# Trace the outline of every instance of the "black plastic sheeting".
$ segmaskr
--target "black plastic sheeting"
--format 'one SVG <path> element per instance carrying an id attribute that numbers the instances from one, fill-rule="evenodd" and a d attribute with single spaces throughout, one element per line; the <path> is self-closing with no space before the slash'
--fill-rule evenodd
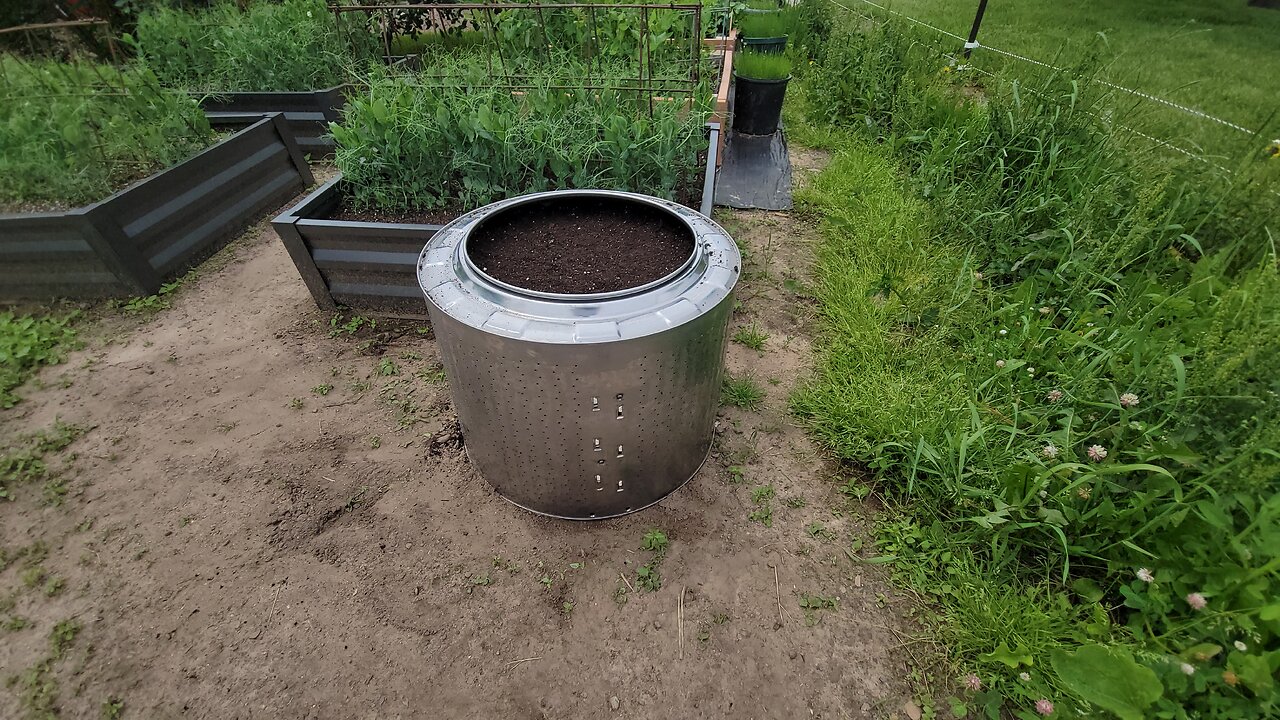
<path id="1" fill-rule="evenodd" d="M 727 133 L 723 162 L 718 175 L 715 194 L 715 204 L 741 209 L 792 210 L 792 179 L 788 151 L 782 127 L 772 135 L 758 136 L 739 134 L 731 130 Z"/>

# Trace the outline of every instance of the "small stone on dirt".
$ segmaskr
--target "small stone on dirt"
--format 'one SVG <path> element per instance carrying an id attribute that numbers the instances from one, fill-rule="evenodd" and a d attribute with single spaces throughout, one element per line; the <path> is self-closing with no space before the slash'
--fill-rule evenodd
<path id="1" fill-rule="evenodd" d="M 463 446 L 463 440 L 459 424 L 455 422 L 444 429 L 432 435 L 428 441 L 427 456 L 432 457 L 454 453 L 461 450 Z"/>
<path id="2" fill-rule="evenodd" d="M 611 710 L 616 711 L 620 708 L 620 702 L 618 696 L 613 696 L 609 698 L 609 703 Z"/>
<path id="3" fill-rule="evenodd" d="M 921 720 L 922 712 L 918 705 L 912 701 L 908 700 L 903 707 L 903 711 L 910 720 Z"/>

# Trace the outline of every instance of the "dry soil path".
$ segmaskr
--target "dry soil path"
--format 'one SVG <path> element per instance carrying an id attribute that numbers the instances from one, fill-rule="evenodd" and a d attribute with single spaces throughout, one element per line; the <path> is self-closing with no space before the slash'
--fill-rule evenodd
<path id="1" fill-rule="evenodd" d="M 0 717 L 17 718 L 42 703 L 59 707 L 64 717 L 96 717 L 108 696 L 124 702 L 123 718 L 888 718 L 903 706 L 906 668 L 899 650 L 905 603 L 845 551 L 863 528 L 832 482 L 835 471 L 788 416 L 785 399 L 810 362 L 811 305 L 799 294 L 815 233 L 788 213 L 727 213 L 723 217 L 750 253 L 734 326 L 756 326 L 769 335 L 763 353 L 732 343 L 727 357 L 730 374 L 754 376 L 768 392 L 761 411 L 724 410 L 714 456 L 690 483 L 652 509 L 623 519 L 585 524 L 537 518 L 502 501 L 480 480 L 456 445 L 447 390 L 435 381 L 435 342 L 416 332 L 330 337 L 330 318 L 316 310 L 283 248 L 265 224 L 249 232 L 175 296 L 172 307 L 139 324 L 107 319 L 87 348 L 46 373 L 19 408 L 0 413 L 0 447 L 60 420 L 92 429 L 49 463 L 71 490 L 58 506 L 44 505 L 38 483 L 18 486 L 16 501 L 0 504 L 0 544 L 12 555 L 35 548 L 0 572 L 0 595 L 29 627 L 0 632 L 0 677 L 21 676 L 0 698 Z M 652 527 L 671 538 L 656 592 L 637 588 L 637 567 L 651 560 L 640 539 Z M 71 618 L 83 628 L 60 659 L 48 661 L 53 624 Z M 30 576 L 33 567 L 66 584 L 50 596 Z M 803 610 L 801 596 L 831 599 L 835 608 Z M 676 611 L 684 588 L 683 624 Z"/>

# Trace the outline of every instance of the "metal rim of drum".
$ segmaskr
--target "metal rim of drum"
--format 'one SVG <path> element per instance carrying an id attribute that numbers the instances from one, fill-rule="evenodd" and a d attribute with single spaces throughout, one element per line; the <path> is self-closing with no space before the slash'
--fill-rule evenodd
<path id="1" fill-rule="evenodd" d="M 463 215 L 441 228 L 429 241 L 418 258 L 418 282 L 430 305 L 460 322 L 507 337 L 537 342 L 566 343 L 606 342 L 633 338 L 665 330 L 687 319 L 678 310 L 649 327 L 627 321 L 689 301 L 699 308 L 730 295 L 739 274 L 741 259 L 737 245 L 723 228 L 702 214 L 677 203 L 650 196 L 611 190 L 562 190 L 530 194 L 500 201 Z M 637 202 L 668 212 L 686 226 L 694 237 L 694 251 L 681 267 L 670 274 L 640 286 L 607 293 L 585 294 L 546 293 L 522 288 L 497 280 L 475 266 L 466 252 L 466 238 L 483 221 L 499 213 L 541 200 L 574 197 L 602 197 Z M 614 337 L 598 331 L 611 324 L 629 324 Z"/>
<path id="2" fill-rule="evenodd" d="M 566 190 L 530 194 L 498 202 L 462 215 L 439 230 L 425 246 L 418 260 L 418 280 L 431 310 L 471 329 L 513 341 L 559 345 L 590 345 L 634 340 L 674 329 L 700 319 L 729 299 L 740 273 L 741 257 L 737 245 L 722 227 L 697 211 L 663 199 L 620 191 L 598 190 Z M 693 235 L 694 249 L 687 261 L 676 271 L 640 286 L 608 293 L 586 294 L 545 293 L 513 286 L 483 273 L 469 258 L 465 240 L 483 220 L 523 205 L 554 198 L 599 197 L 642 203 L 664 211 L 681 221 Z M 519 503 L 486 478 L 500 496 L 519 507 L 541 515 L 574 520 L 603 519 L 629 514 L 647 508 L 683 486 L 698 470 L 710 449 L 709 436 L 707 449 L 689 475 L 658 496 L 616 513 L 586 516 L 562 515 Z"/>

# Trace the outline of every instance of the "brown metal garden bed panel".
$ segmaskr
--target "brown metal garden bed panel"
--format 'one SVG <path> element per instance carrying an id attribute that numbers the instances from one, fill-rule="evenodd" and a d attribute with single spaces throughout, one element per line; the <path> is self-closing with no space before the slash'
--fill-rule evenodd
<path id="1" fill-rule="evenodd" d="M 182 178 L 181 184 L 167 181 L 145 205 L 131 203 L 132 207 L 120 209 L 117 217 L 126 234 L 158 273 L 167 275 L 191 255 L 203 254 L 221 237 L 237 232 L 259 216 L 300 191 L 305 185 L 280 138 L 269 124 L 247 130 L 227 142 L 238 142 L 241 146 L 234 151 L 220 154 L 219 162 L 209 167 L 206 174 Z M 168 180 L 163 175 L 154 180 Z"/>
<path id="2" fill-rule="evenodd" d="M 234 135 L 187 160 L 96 203 L 64 212 L 0 216 L 0 300 L 108 297 L 155 293 L 163 282 L 210 255 L 246 227 L 314 181 L 281 113 L 261 118 Z"/>
<path id="3" fill-rule="evenodd" d="M 379 313 L 403 316 L 425 316 L 425 308 L 416 279 L 416 262 L 424 244 L 423 233 L 431 234 L 441 226 L 429 225 L 347 222 L 299 219 L 295 227 L 335 304 L 366 309 L 376 309 Z M 327 187 L 337 192 L 336 180 Z"/>
<path id="4" fill-rule="evenodd" d="M 0 298 L 7 299 L 43 296 L 51 290 L 56 294 L 90 298 L 128 294 L 131 288 L 120 280 L 87 239 L 85 221 L 82 216 L 49 213 L 40 215 L 0 217 Z"/>
<path id="5" fill-rule="evenodd" d="M 342 176 L 339 175 L 314 191 L 297 205 L 276 218 L 272 223 L 316 302 L 322 309 L 334 310 L 341 306 L 369 314 L 417 318 L 426 318 L 426 306 L 417 278 L 416 263 L 423 246 L 440 225 L 356 222 L 321 219 L 340 201 Z M 720 130 L 719 124 L 709 125 L 709 146 L 700 211 L 709 217 L 712 207 Z"/>
<path id="6" fill-rule="evenodd" d="M 232 92 L 200 97 L 200 104 L 210 122 L 215 125 L 236 124 L 238 117 L 248 114 L 266 114 L 282 111 L 298 145 L 304 153 L 315 159 L 333 156 L 334 143 L 328 136 L 328 124 L 339 120 L 350 85 L 340 85 L 330 88 L 310 91 L 290 92 Z"/>

